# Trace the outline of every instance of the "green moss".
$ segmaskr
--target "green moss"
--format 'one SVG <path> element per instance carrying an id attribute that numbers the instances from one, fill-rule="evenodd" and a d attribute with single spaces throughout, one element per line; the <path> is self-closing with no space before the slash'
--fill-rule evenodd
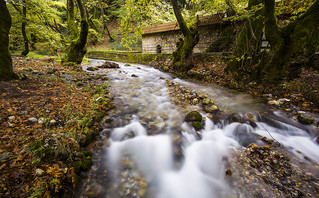
<path id="1" fill-rule="evenodd" d="M 42 140 L 34 142 L 28 146 L 28 151 L 32 152 L 33 156 L 41 160 L 41 161 L 48 162 L 54 160 L 65 160 L 68 156 L 70 154 L 70 150 L 66 148 L 64 144 L 54 137 L 50 136 L 45 136 Z"/>
<path id="2" fill-rule="evenodd" d="M 307 125 L 313 124 L 315 122 L 315 118 L 305 113 L 300 113 L 297 118 L 300 123 Z"/>
<path id="3" fill-rule="evenodd" d="M 92 162 L 91 153 L 87 152 L 79 152 L 81 153 L 77 153 L 76 161 L 75 161 L 71 164 L 75 171 L 77 173 L 81 171 L 85 171 L 89 169 L 92 165 Z"/>
<path id="4" fill-rule="evenodd" d="M 200 122 L 202 121 L 202 116 L 199 112 L 195 111 L 193 111 L 189 113 L 185 116 L 185 121 L 188 122 L 192 121 L 197 122 L 195 121 Z"/>
<path id="5" fill-rule="evenodd" d="M 250 74 L 253 69 L 252 67 L 258 62 L 258 56 L 259 50 L 260 40 L 262 36 L 264 27 L 263 18 L 259 16 L 263 14 L 263 10 L 259 10 L 245 22 L 238 36 L 236 41 L 236 45 L 234 51 L 234 55 L 229 61 L 225 70 L 225 71 L 229 72 L 233 72 L 237 74 L 241 79 L 245 75 Z M 250 9 L 254 6 L 262 3 L 262 0 L 250 0 L 248 9 Z"/>
<path id="6" fill-rule="evenodd" d="M 195 121 L 197 122 L 193 122 L 192 125 L 196 131 L 199 131 L 203 129 L 204 128 L 202 124 L 200 123 L 202 122 Z"/>

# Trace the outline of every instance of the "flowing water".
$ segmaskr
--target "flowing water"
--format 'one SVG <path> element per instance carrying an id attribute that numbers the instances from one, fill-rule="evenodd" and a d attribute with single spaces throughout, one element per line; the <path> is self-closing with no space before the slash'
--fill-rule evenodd
<path id="1" fill-rule="evenodd" d="M 315 143 L 315 139 L 309 132 L 309 128 L 289 125 L 272 119 L 271 124 L 261 117 L 255 116 L 256 126 L 237 122 L 229 124 L 214 124 L 209 118 L 209 114 L 205 113 L 200 105 L 176 105 L 173 101 L 183 99 L 177 97 L 168 86 L 175 83 L 179 88 L 191 90 L 191 94 L 195 95 L 206 94 L 222 111 L 235 113 L 242 115 L 249 113 L 254 116 L 256 112 L 262 111 L 267 108 L 257 100 L 248 95 L 231 91 L 217 86 L 207 85 L 175 78 L 154 68 L 141 65 L 135 65 L 127 66 L 122 63 L 118 63 L 121 68 L 107 71 L 101 70 L 94 72 L 100 74 L 106 74 L 111 80 L 109 84 L 111 93 L 114 98 L 115 109 L 110 112 L 100 138 L 104 143 L 101 150 L 94 155 L 94 165 L 84 181 L 81 197 L 143 197 L 166 198 L 199 198 L 250 197 L 249 188 L 240 183 L 238 174 L 243 170 L 233 170 L 244 168 L 242 164 L 235 164 L 233 153 L 243 151 L 243 145 L 254 142 L 260 145 L 264 144 L 258 137 L 265 137 L 278 141 L 286 151 L 292 153 L 300 159 L 308 159 L 308 161 L 300 160 L 312 168 L 319 162 L 319 146 Z M 184 121 L 185 114 L 194 110 L 199 111 L 205 119 L 204 129 L 197 133 L 192 126 Z M 104 61 L 91 59 L 92 65 L 101 65 Z M 225 173 L 232 166 L 233 176 L 227 177 Z M 263 180 L 258 180 L 261 186 L 266 185 Z M 271 193 L 267 196 L 272 197 L 276 195 Z M 279 117 L 282 115 L 273 114 Z"/>

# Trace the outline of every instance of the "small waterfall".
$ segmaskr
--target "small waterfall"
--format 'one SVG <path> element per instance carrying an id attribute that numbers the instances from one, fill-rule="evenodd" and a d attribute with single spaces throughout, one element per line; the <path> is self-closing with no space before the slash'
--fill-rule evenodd
<path id="1" fill-rule="evenodd" d="M 225 89 L 176 79 L 169 75 L 152 68 L 140 65 L 125 66 L 120 62 L 120 69 L 108 73 L 111 79 L 110 88 L 115 98 L 116 109 L 112 112 L 112 116 L 121 123 L 110 129 L 109 145 L 105 147 L 105 153 L 102 159 L 107 158 L 103 162 L 112 176 L 110 184 L 112 190 L 104 190 L 100 197 L 139 197 L 162 198 L 213 198 L 244 197 L 238 188 L 234 188 L 232 181 L 240 180 L 234 177 L 230 179 L 225 177 L 233 153 L 238 152 L 252 143 L 264 145 L 260 137 L 265 137 L 278 142 L 303 160 L 306 156 L 315 162 L 319 163 L 318 145 L 305 129 L 269 118 L 257 116 L 254 127 L 247 123 L 234 122 L 228 125 L 214 124 L 202 110 L 199 106 L 178 106 L 171 102 L 171 98 L 176 96 L 170 94 L 165 84 L 166 80 L 175 81 L 194 90 L 199 93 L 203 92 L 211 97 L 224 110 L 240 113 L 248 112 L 252 113 L 264 108 L 261 104 L 250 96 L 243 94 L 232 93 Z M 205 119 L 204 129 L 197 131 L 189 124 L 184 121 L 185 113 L 195 109 L 200 111 Z M 176 152 L 181 152 L 182 159 L 176 159 Z M 95 178 L 89 178 L 90 182 Z M 258 182 L 264 182 L 261 178 Z"/>

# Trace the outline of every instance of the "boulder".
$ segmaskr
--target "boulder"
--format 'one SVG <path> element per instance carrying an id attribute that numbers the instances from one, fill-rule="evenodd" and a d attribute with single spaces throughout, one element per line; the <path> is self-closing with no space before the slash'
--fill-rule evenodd
<path id="1" fill-rule="evenodd" d="M 195 121 L 200 122 L 202 121 L 202 116 L 199 112 L 195 111 L 192 111 L 185 116 L 185 121 L 188 122 L 197 122 Z"/>
<path id="2" fill-rule="evenodd" d="M 297 118 L 300 123 L 307 125 L 313 124 L 315 122 L 315 118 L 308 114 L 304 112 L 298 112 L 298 114 Z"/>
<path id="3" fill-rule="evenodd" d="M 119 68 L 119 64 L 113 62 L 109 62 L 107 60 L 105 63 L 100 66 L 97 67 L 99 68 Z"/>
<path id="4" fill-rule="evenodd" d="M 234 134 L 236 139 L 240 145 L 246 147 L 250 144 L 255 143 L 258 141 L 259 141 L 259 136 L 251 131 L 253 131 L 253 128 L 249 125 L 245 124 L 241 124 L 236 127 L 235 132 Z"/>
<path id="5" fill-rule="evenodd" d="M 202 124 L 200 123 L 202 122 L 196 121 L 192 123 L 192 125 L 196 131 L 199 131 L 203 129 L 204 128 Z"/>

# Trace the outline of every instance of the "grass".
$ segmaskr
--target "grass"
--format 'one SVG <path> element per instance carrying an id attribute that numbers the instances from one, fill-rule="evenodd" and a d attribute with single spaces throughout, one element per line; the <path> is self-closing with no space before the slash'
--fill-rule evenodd
<path id="1" fill-rule="evenodd" d="M 42 55 L 32 52 L 29 52 L 27 56 L 27 57 L 32 58 L 42 58 L 46 56 Z"/>

